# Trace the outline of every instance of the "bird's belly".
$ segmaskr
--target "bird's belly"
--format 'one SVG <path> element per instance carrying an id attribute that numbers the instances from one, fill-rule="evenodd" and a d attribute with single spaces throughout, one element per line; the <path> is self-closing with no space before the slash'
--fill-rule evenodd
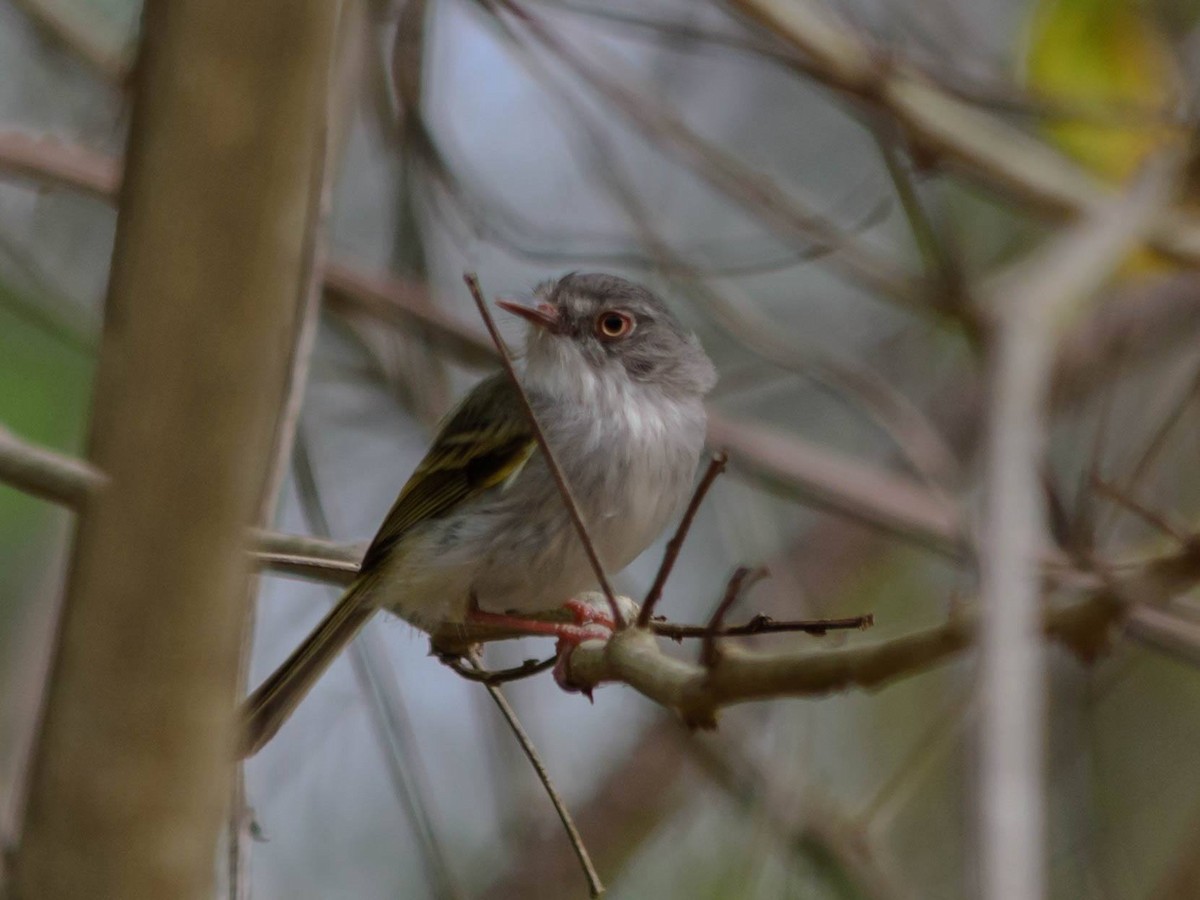
<path id="1" fill-rule="evenodd" d="M 425 630 L 443 622 L 463 621 L 473 599 L 483 611 L 518 614 L 548 611 L 598 584 L 591 563 L 554 482 L 543 461 L 536 455 L 512 485 L 497 489 L 451 516 L 421 525 L 418 533 L 405 537 L 403 558 L 394 561 L 390 582 L 377 602 Z M 703 420 L 678 442 L 614 440 L 611 433 L 593 444 L 599 448 L 596 454 L 574 453 L 575 466 L 566 471 L 574 495 L 579 498 L 589 536 L 608 576 L 616 575 L 646 549 L 677 514 L 689 494 L 703 435 Z M 624 452 L 608 453 L 615 444 Z"/>
<path id="2" fill-rule="evenodd" d="M 500 542 L 506 549 L 479 575 L 479 599 L 483 609 L 539 611 L 555 608 L 579 593 L 599 586 L 592 563 L 573 523 L 556 493 L 549 501 L 558 507 L 554 529 L 525 529 L 518 523 Z M 672 475 L 664 475 L 664 469 L 652 455 L 616 467 L 605 485 L 591 485 L 575 494 L 589 498 L 582 510 L 589 538 L 607 575 L 611 578 L 638 557 L 659 535 L 676 514 L 692 480 L 692 466 L 675 466 Z M 527 565 L 510 565 L 508 560 L 529 560 Z"/>

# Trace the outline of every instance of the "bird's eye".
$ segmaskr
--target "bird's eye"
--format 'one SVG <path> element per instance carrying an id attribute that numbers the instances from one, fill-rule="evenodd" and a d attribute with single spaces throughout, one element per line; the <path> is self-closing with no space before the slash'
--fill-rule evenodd
<path id="1" fill-rule="evenodd" d="M 635 322 L 633 317 L 627 313 L 615 310 L 610 310 L 600 314 L 596 321 L 596 334 L 603 340 L 616 340 L 627 336 L 633 331 Z"/>

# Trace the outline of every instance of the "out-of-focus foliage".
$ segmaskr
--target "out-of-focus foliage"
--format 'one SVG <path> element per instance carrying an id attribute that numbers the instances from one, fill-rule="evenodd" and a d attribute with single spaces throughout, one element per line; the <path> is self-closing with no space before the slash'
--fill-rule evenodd
<path id="1" fill-rule="evenodd" d="M 1025 65 L 1027 82 L 1037 96 L 1061 105 L 1068 118 L 1046 124 L 1046 131 L 1058 145 L 1105 178 L 1120 181 L 1128 178 L 1155 152 L 1186 139 L 1186 129 L 1177 123 L 1177 108 L 1183 94 L 1183 75 L 1173 46 L 1143 0 L 1038 0 L 1031 12 Z"/>

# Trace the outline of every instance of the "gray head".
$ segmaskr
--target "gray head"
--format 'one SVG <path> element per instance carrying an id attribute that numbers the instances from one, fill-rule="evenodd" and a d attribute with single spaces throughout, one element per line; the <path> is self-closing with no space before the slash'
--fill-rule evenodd
<path id="1" fill-rule="evenodd" d="M 532 323 L 526 346 L 526 372 L 537 382 L 562 383 L 566 375 L 587 380 L 589 375 L 618 379 L 629 384 L 659 389 L 677 399 L 704 396 L 716 382 L 715 370 L 694 334 L 684 329 L 660 298 L 643 286 L 614 275 L 599 273 L 571 273 L 556 281 L 545 282 L 535 289 L 536 306 L 530 307 L 503 301 L 498 305 Z"/>

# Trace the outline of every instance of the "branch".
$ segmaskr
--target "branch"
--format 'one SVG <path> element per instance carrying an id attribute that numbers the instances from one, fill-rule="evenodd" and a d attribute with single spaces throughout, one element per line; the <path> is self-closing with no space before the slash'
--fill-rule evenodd
<path id="1" fill-rule="evenodd" d="M 616 633 L 606 644 L 595 640 L 579 645 L 569 658 L 569 683 L 591 689 L 608 682 L 625 683 L 656 703 L 678 712 L 692 727 L 714 727 L 718 710 L 731 705 L 774 698 L 823 696 L 853 688 L 875 690 L 943 664 L 976 641 L 979 612 L 972 609 L 939 626 L 864 646 L 818 651 L 791 649 L 772 652 L 756 652 L 727 647 L 712 668 L 666 655 L 652 635 L 637 628 Z M 1124 605 L 1106 593 L 1098 593 L 1074 604 L 1044 613 L 1043 632 L 1084 658 L 1092 659 L 1107 640 L 1110 628 L 1120 615 Z M 1193 565 L 1193 576 L 1200 579 L 1200 571 Z"/>
<path id="2" fill-rule="evenodd" d="M 1200 667 L 1200 624 L 1167 611 L 1143 605 L 1131 610 L 1124 624 L 1124 632 L 1131 639 L 1143 645 L 1172 656 L 1193 666 Z"/>
<path id="3" fill-rule="evenodd" d="M 88 464 L 22 440 L 0 427 L 0 481 L 64 506 L 78 509 L 88 494 L 101 488 L 105 483 L 104 477 Z M 366 544 L 352 544 L 252 528 L 249 534 L 252 558 L 260 569 L 337 585 L 348 585 L 358 573 Z M 823 634 L 830 630 L 856 629 L 870 626 L 870 617 L 798 621 L 775 621 L 759 615 L 744 625 L 729 627 L 717 632 L 718 636 L 747 636 L 794 631 Z M 502 639 L 516 635 L 476 623 L 444 629 L 433 636 L 434 644 L 444 648 L 465 646 L 472 642 Z M 656 634 L 677 640 L 704 636 L 705 627 L 652 621 L 648 625 Z"/>
<path id="4" fill-rule="evenodd" d="M 650 623 L 654 607 L 660 598 L 696 515 L 708 491 L 717 478 L 725 469 L 728 459 L 727 453 L 719 452 L 713 455 L 707 468 L 696 488 L 676 532 L 667 544 L 661 564 L 654 580 L 646 595 L 637 619 L 637 625 L 644 628 Z"/>
<path id="5" fill-rule="evenodd" d="M 324 83 L 330 53 L 331 7 L 320 0 L 262 3 L 227 9 L 154 0 L 146 4 L 129 144 L 98 365 L 89 458 L 109 479 L 98 492 L 78 471 L 66 486 L 82 485 L 73 497 L 48 484 L 60 498 L 83 502 L 16 867 L 15 895 L 23 897 L 121 896 L 128 899 L 212 896 L 218 830 L 233 773 L 235 672 L 248 560 L 238 552 L 267 480 L 273 418 L 283 403 L 289 360 L 279 338 L 293 329 L 308 240 L 307 200 L 320 160 Z M 229 132 L 230 118 L 256 127 Z M 190 78 L 198 68 L 210 68 L 212 77 Z"/>
<path id="6" fill-rule="evenodd" d="M 485 682 L 485 688 L 504 718 L 543 786 L 563 826 L 587 881 L 590 897 L 595 898 L 603 896 L 605 889 L 593 864 L 579 832 L 561 796 L 555 788 L 547 770 L 531 739 L 525 731 L 510 704 L 497 686 Z"/>

